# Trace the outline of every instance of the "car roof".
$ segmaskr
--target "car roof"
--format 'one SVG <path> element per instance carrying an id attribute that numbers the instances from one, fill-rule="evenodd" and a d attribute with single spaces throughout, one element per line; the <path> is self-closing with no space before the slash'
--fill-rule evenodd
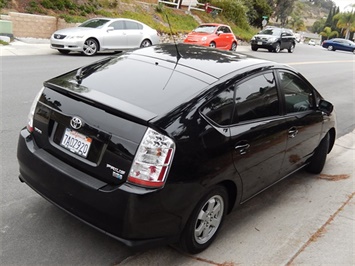
<path id="1" fill-rule="evenodd" d="M 164 44 L 136 50 L 131 54 L 150 57 L 155 57 L 170 62 L 177 62 L 177 50 L 179 53 L 178 65 L 203 73 L 216 79 L 218 79 L 234 71 L 253 65 L 264 64 L 269 61 L 253 58 L 249 58 L 242 54 L 234 52 L 224 51 L 207 47 L 187 44 L 185 43 L 180 43 L 176 45 L 172 44 Z"/>
<path id="2" fill-rule="evenodd" d="M 206 25 L 215 26 L 225 26 L 229 27 L 229 26 L 225 24 L 213 23 L 203 23 L 198 26 L 208 26 Z"/>

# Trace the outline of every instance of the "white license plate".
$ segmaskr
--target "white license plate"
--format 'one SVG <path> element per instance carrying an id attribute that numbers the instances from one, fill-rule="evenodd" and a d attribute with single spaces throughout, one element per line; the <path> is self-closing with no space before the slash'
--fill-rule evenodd
<path id="1" fill-rule="evenodd" d="M 259 45 L 262 45 L 262 42 L 260 41 L 256 43 Z"/>
<path id="2" fill-rule="evenodd" d="M 87 157 L 92 141 L 92 139 L 82 134 L 68 128 L 66 128 L 62 139 L 60 145 L 72 152 L 81 156 L 85 158 Z"/>

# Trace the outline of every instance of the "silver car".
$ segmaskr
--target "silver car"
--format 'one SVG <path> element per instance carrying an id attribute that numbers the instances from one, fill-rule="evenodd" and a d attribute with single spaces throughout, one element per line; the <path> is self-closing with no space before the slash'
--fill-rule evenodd
<path id="1" fill-rule="evenodd" d="M 77 27 L 62 29 L 53 33 L 50 40 L 51 48 L 56 49 L 63 54 L 67 54 L 72 51 L 81 52 L 86 55 L 91 56 L 95 54 L 99 51 L 109 50 L 118 51 L 154 45 L 159 43 L 159 37 L 157 31 L 146 25 L 145 24 L 135 20 L 119 18 L 115 19 L 111 18 L 95 18 L 86 21 Z"/>

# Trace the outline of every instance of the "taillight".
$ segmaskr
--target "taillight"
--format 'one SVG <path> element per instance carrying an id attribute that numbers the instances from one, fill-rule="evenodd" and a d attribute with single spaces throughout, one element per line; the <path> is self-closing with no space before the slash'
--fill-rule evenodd
<path id="1" fill-rule="evenodd" d="M 39 99 L 43 92 L 44 88 L 44 86 L 37 94 L 31 106 L 30 111 L 28 115 L 28 117 L 27 130 L 32 133 L 33 131 L 33 119 L 36 106 Z"/>
<path id="2" fill-rule="evenodd" d="M 152 129 L 148 128 L 143 138 L 135 156 L 128 178 L 128 182 L 136 184 L 141 186 L 153 188 L 159 188 L 164 186 L 167 174 L 171 165 L 175 149 L 175 144 L 173 140 L 167 136 L 163 135 Z"/>

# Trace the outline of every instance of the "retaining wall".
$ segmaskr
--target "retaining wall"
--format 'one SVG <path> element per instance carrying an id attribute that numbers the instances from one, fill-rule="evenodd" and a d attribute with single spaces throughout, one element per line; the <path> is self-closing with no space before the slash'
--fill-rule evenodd
<path id="1" fill-rule="evenodd" d="M 13 37 L 23 38 L 25 37 L 38 38 L 42 38 L 49 39 L 52 33 L 57 30 L 64 28 L 73 27 L 78 24 L 72 23 L 66 23 L 63 19 L 52 16 L 37 15 L 22 13 L 12 12 L 7 15 L 1 15 L 1 19 L 7 20 L 12 22 Z"/>

